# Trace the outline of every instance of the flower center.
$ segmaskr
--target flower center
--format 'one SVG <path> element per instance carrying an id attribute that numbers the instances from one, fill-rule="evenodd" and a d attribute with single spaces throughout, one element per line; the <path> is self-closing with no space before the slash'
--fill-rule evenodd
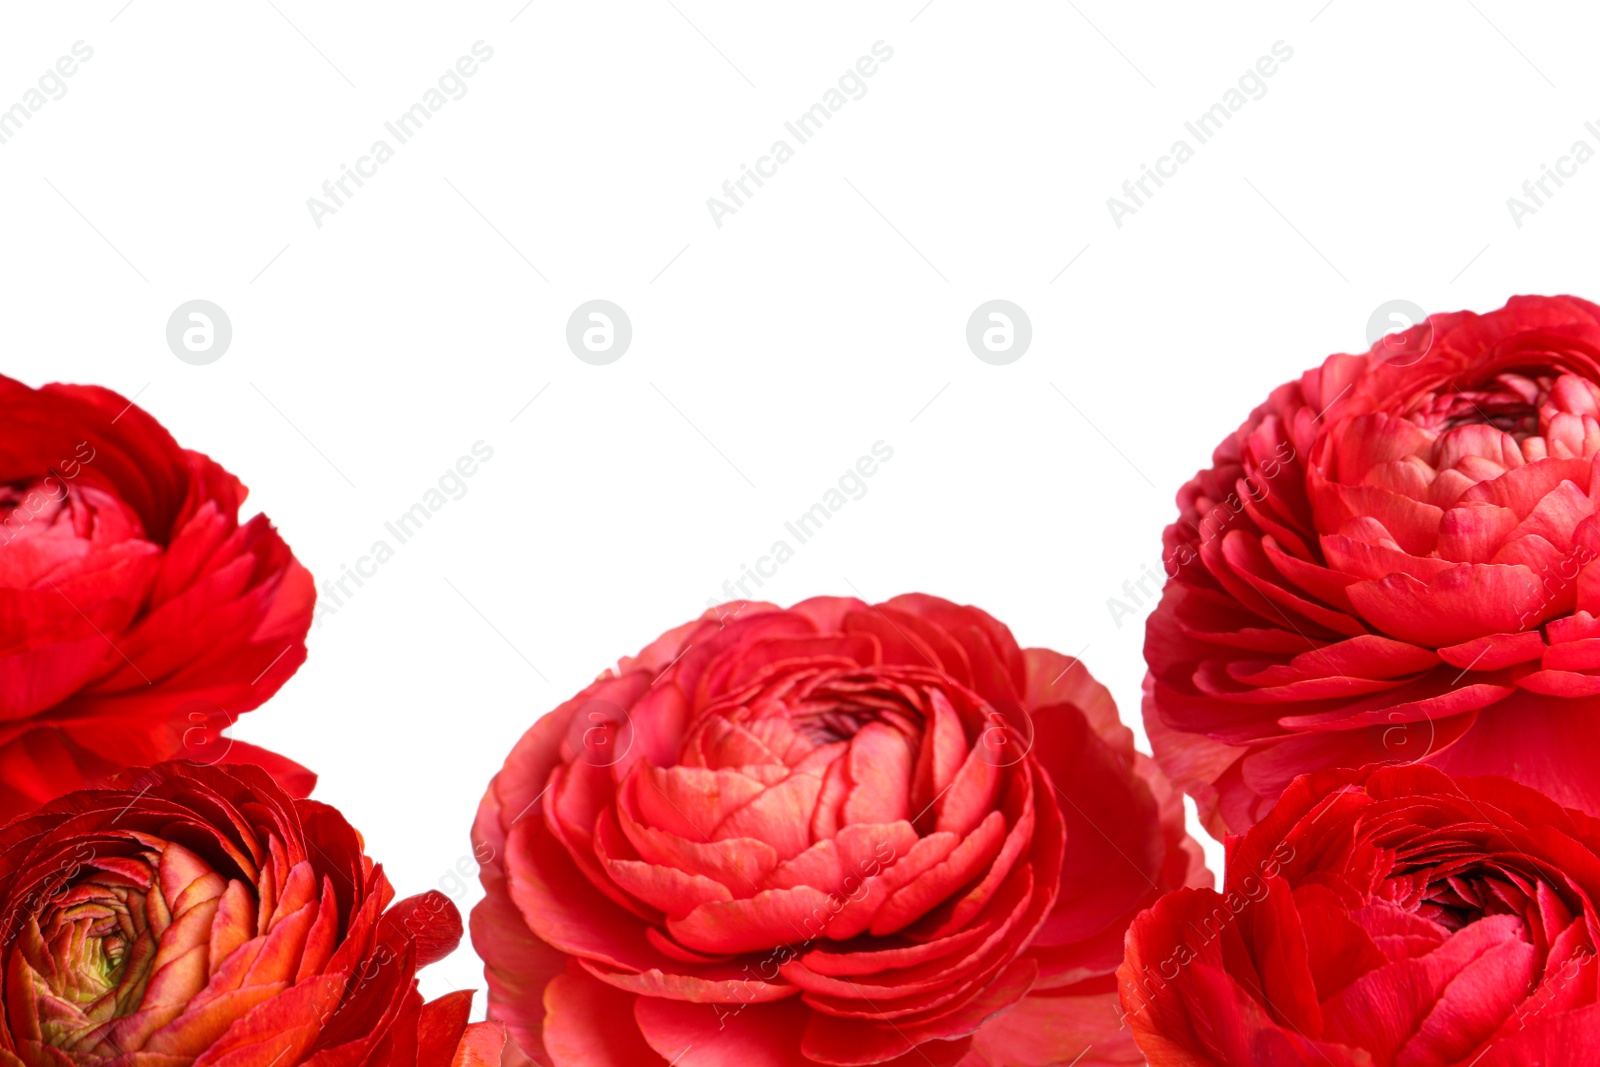
<path id="1" fill-rule="evenodd" d="M 60 549 L 75 541 L 109 544 L 146 539 L 143 524 L 135 509 L 111 493 L 80 480 L 76 482 L 52 473 L 41 479 L 0 484 L 0 548 L 18 539 L 47 538 Z"/>
<path id="2" fill-rule="evenodd" d="M 37 524 L 42 527 L 48 526 L 58 520 L 62 511 L 66 509 L 68 490 L 65 482 L 54 478 L 0 485 L 0 522 L 19 534 L 26 525 Z"/>
<path id="3" fill-rule="evenodd" d="M 33 990 L 45 1044 L 74 1054 L 97 1056 L 117 1053 L 107 1040 L 108 1024 L 136 1010 L 154 968 L 158 937 L 151 920 L 161 921 L 167 910 L 156 889 L 147 891 L 118 876 L 101 873 L 87 881 L 61 890 L 38 917 L 39 940 L 24 935 L 24 952 L 33 972 Z"/>
<path id="4" fill-rule="evenodd" d="M 1419 427 L 1445 439 L 1454 431 L 1483 426 L 1507 435 L 1518 447 L 1525 462 L 1552 456 L 1587 459 L 1600 450 L 1600 440 L 1584 431 L 1600 412 L 1600 386 L 1578 375 L 1545 373 L 1527 374 L 1507 371 L 1478 386 L 1453 389 L 1427 395 L 1417 401 L 1405 417 Z"/>
<path id="5" fill-rule="evenodd" d="M 1483 873 L 1438 881 L 1431 884 L 1419 907 L 1420 914 L 1452 932 L 1456 931 L 1490 916 L 1508 914 L 1522 915 L 1524 907 L 1531 903 L 1523 891 L 1503 877 L 1496 874 Z"/>
<path id="6" fill-rule="evenodd" d="M 721 745 L 750 735 L 791 738 L 807 753 L 852 742 L 869 726 L 895 733 L 913 752 L 920 746 L 934 684 L 869 671 L 824 668 L 784 677 L 779 683 L 737 693 L 707 709 L 698 744 L 709 736 L 717 740 L 707 752 L 709 765 L 718 765 Z M 733 766 L 748 761 L 748 752 L 738 743 L 725 754 Z M 787 757 L 773 750 L 773 762 L 794 763 L 798 751 L 791 749 Z"/>
<path id="7" fill-rule="evenodd" d="M 156 852 L 147 840 L 137 852 L 63 858 L 60 879 L 47 884 L 30 904 L 32 917 L 16 942 L 22 965 L 7 974 L 8 996 L 30 995 L 41 1041 L 81 1065 L 138 1054 L 150 1039 L 180 1015 L 211 979 L 211 954 L 222 955 L 255 935 L 256 898 L 241 884 L 231 883 L 216 871 L 210 860 L 174 842 L 162 842 Z M 285 886 L 280 904 L 295 895 Z"/>

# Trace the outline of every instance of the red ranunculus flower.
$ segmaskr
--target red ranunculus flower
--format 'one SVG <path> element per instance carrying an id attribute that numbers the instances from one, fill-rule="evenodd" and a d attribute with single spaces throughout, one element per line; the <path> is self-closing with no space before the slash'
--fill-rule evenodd
<path id="1" fill-rule="evenodd" d="M 1556 1067 L 1600 1062 L 1600 998 L 1597 994 L 1596 944 L 1600 939 L 1600 821 L 1500 776 L 1455 779 L 1423 765 L 1376 765 L 1363 769 L 1325 771 L 1295 779 L 1272 812 L 1245 835 L 1230 840 L 1224 891 L 1186 889 L 1170 894 L 1134 921 L 1119 976 L 1126 1019 L 1152 1067 Z"/>
<path id="2" fill-rule="evenodd" d="M 11 1067 L 448 1067 L 461 1044 L 465 1062 L 494 1064 L 494 1034 L 466 1034 L 471 990 L 425 1004 L 416 989 L 415 971 L 453 950 L 462 935 L 461 918 L 448 897 L 434 891 L 391 904 L 394 894 L 381 868 L 364 855 L 361 839 L 337 811 L 318 802 L 293 799 L 257 766 L 209 767 L 171 761 L 149 770 L 121 771 L 117 788 L 74 792 L 0 828 L 0 964 L 4 991 L 0 1011 L 0 1065 Z"/>
<path id="3" fill-rule="evenodd" d="M 1504 773 L 1574 807 L 1600 815 L 1600 528 L 1595 515 L 1600 486 L 1600 307 L 1574 298 L 1521 297 L 1489 315 L 1443 314 L 1382 340 L 1365 356 L 1338 355 L 1275 392 L 1215 453 L 1214 462 L 1179 493 L 1180 519 L 1165 534 L 1166 589 L 1148 625 L 1145 652 L 1151 670 L 1144 716 L 1158 760 L 1176 782 L 1197 798 L 1205 824 L 1215 835 L 1251 826 L 1296 774 L 1324 768 L 1421 759 L 1452 774 Z"/>
<path id="4" fill-rule="evenodd" d="M 1179 797 L 1121 727 L 1110 695 L 1074 660 L 1043 649 L 1020 650 L 1006 628 L 981 611 L 914 594 L 874 606 L 852 599 L 817 598 L 788 609 L 737 602 L 668 633 L 532 726 L 489 788 L 476 826 L 487 898 L 473 913 L 473 941 L 487 964 L 491 1012 L 533 1060 L 558 1067 L 790 1067 L 876 1064 L 997 1067 L 1138 1062 L 1138 1053 L 1118 1027 L 1114 974 L 1130 917 L 1170 887 L 1211 883 L 1196 844 L 1185 835 Z"/>
<path id="5" fill-rule="evenodd" d="M 258 707 L 303 663 L 314 598 L 313 582 L 264 516 L 238 522 L 246 491 L 237 479 L 204 455 L 181 448 L 153 418 L 116 393 L 96 387 L 52 385 L 36 390 L 0 376 L 0 727 L 0 823 L 50 798 L 98 782 L 119 768 L 180 756 L 203 763 L 257 762 L 302 796 L 315 779 L 297 764 L 221 735 L 238 714 Z"/>

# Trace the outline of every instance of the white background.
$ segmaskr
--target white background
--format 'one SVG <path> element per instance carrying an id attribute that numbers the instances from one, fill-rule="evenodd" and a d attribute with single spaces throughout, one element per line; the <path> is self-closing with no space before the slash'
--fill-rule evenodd
<path id="1" fill-rule="evenodd" d="M 917 589 L 987 608 L 1027 643 L 1083 655 L 1138 732 L 1142 608 L 1115 626 L 1106 601 L 1158 560 L 1174 492 L 1271 387 L 1340 350 L 1364 350 L 1369 314 L 1394 297 L 1434 310 L 1491 309 L 1516 292 L 1600 293 L 1592 243 L 1600 202 L 1600 160 L 1585 166 L 1518 228 L 1505 203 L 1600 120 L 1595 13 L 1578 5 L 1354 0 L 1235 3 L 714 3 L 709 0 L 317 5 L 298 0 L 96 2 L 0 8 L 0 109 L 14 104 L 80 39 L 94 55 L 0 150 L 5 374 L 117 388 L 240 476 L 316 576 L 338 578 L 478 440 L 495 454 L 425 528 L 312 633 L 308 665 L 236 733 L 310 764 L 404 894 L 442 886 L 468 911 L 479 891 L 451 882 L 483 787 L 524 728 L 607 666 L 718 599 L 877 440 L 895 453 L 853 500 L 758 592 L 783 604 L 822 592 L 884 598 Z M 747 204 L 716 227 L 705 202 L 758 157 L 880 39 L 894 56 Z M 1105 201 L 1169 147 L 1279 40 L 1294 56 L 1144 207 L 1115 226 Z M 480 39 L 494 58 L 319 229 L 305 203 L 371 145 Z M 568 315 L 591 298 L 614 300 L 632 317 L 633 346 L 609 367 L 580 363 L 563 340 Z M 1032 317 L 1032 348 L 1008 367 L 980 363 L 964 342 L 967 316 L 991 298 L 1014 300 Z M 195 297 L 217 302 L 233 321 L 232 348 L 208 367 L 180 363 L 163 336 L 172 309 Z M 482 984 L 479 963 L 468 947 L 425 975 L 428 994 Z"/>

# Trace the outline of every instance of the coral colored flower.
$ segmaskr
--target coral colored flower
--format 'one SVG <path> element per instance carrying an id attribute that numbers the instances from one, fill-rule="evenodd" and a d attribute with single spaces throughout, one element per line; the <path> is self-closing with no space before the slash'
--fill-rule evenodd
<path id="1" fill-rule="evenodd" d="M 1245 835 L 1230 840 L 1224 890 L 1186 889 L 1171 893 L 1133 922 L 1119 976 L 1123 1006 L 1139 1046 L 1154 1067 L 1517 1067 L 1599 1063 L 1600 1005 L 1596 948 L 1600 935 L 1600 822 L 1502 777 L 1454 779 L 1421 764 L 1320 772 L 1294 780 L 1272 812 Z"/>
<path id="2" fill-rule="evenodd" d="M 1382 340 L 1365 356 L 1338 355 L 1275 392 L 1215 451 L 1214 462 L 1179 493 L 1180 518 L 1164 535 L 1168 584 L 1148 626 L 1146 723 L 1159 763 L 1195 798 L 1210 832 L 1241 831 L 1260 818 L 1295 775 L 1324 768 L 1419 759 L 1455 775 L 1503 773 L 1571 806 L 1600 815 L 1600 472 L 1600 307 L 1574 298 L 1519 297 L 1492 314 L 1443 314 Z"/>
<path id="3" fill-rule="evenodd" d="M 450 1062 L 450 1067 L 501 1067 L 508 1047 L 507 1035 L 503 1023 L 485 1022 L 466 1027 L 458 1047 Z M 426 1066 L 419 1061 L 419 1067 Z"/>
<path id="4" fill-rule="evenodd" d="M 787 609 L 737 602 L 668 633 L 532 726 L 488 789 L 476 826 L 487 898 L 472 913 L 473 941 L 487 965 L 491 1014 L 534 1061 L 559 1067 L 747 1067 L 875 1064 L 1000 1067 L 1139 1062 L 1126 1030 L 1118 1032 L 1114 972 L 1130 918 L 1170 887 L 1210 883 L 1197 845 L 1185 835 L 1180 799 L 1119 723 L 1110 695 L 1074 660 L 1043 649 L 1021 650 L 1005 627 L 981 611 L 914 594 L 879 605 L 822 597 Z"/>
<path id="5" fill-rule="evenodd" d="M 364 855 L 360 837 L 335 810 L 315 801 L 293 799 L 256 766 L 206 767 L 173 761 L 148 770 L 123 771 L 118 788 L 71 793 L 0 829 L 0 961 L 5 985 L 0 1017 L 0 1063 L 10 1067 L 297 1067 L 448 1067 L 463 1041 L 471 998 L 470 990 L 425 1004 L 416 989 L 415 970 L 448 954 L 463 934 L 460 915 L 445 895 L 432 891 L 398 902 L 381 868 Z M 469 1034 L 479 1058 L 465 1063 L 497 1063 L 492 1034 Z"/>
<path id="6" fill-rule="evenodd" d="M 246 491 L 237 479 L 201 453 L 182 449 L 154 419 L 122 397 L 99 387 L 52 385 L 37 390 L 0 376 L 0 703 L 0 823 L 48 799 L 98 782 L 119 768 L 181 756 L 201 763 L 257 761 L 300 795 L 308 793 L 315 778 L 284 758 L 226 738 L 222 733 L 237 715 L 261 705 L 303 663 L 314 598 L 312 581 L 264 516 L 238 521 Z"/>

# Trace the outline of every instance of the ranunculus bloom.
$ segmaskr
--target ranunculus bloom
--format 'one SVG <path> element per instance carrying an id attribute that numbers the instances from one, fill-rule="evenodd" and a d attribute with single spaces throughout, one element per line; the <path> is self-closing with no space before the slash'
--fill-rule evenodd
<path id="1" fill-rule="evenodd" d="M 1302 772 L 1386 761 L 1424 761 L 1455 775 L 1503 773 L 1574 807 L 1600 815 L 1600 531 L 1595 515 L 1600 483 L 1600 307 L 1576 299 L 1523 297 L 1488 315 L 1442 314 L 1381 341 L 1365 356 L 1339 355 L 1274 392 L 1215 452 L 1214 462 L 1179 493 L 1180 519 L 1165 534 L 1166 589 L 1148 627 L 1145 651 L 1151 671 L 1144 714 L 1157 759 L 1173 780 L 1197 798 L 1208 830 L 1239 832 L 1260 818 L 1291 779 Z"/>
<path id="2" fill-rule="evenodd" d="M 71 793 L 0 829 L 0 966 L 5 980 L 0 1020 L 0 1063 L 10 1067 L 70 1067 L 102 1064 L 153 1067 L 447 1067 L 464 1038 L 471 990 L 425 1004 L 416 989 L 415 971 L 453 950 L 463 933 L 460 916 L 448 898 L 434 890 L 390 905 L 394 894 L 381 868 L 363 854 L 361 838 L 336 811 L 318 802 L 293 799 L 257 766 L 209 767 L 173 762 L 120 774 L 119 788 Z M 477 1052 L 484 1058 L 493 1050 L 492 1035 L 483 1035 Z"/>
<path id="3" fill-rule="evenodd" d="M 1596 1063 L 1600 1026 L 1596 947 L 1600 937 L 1600 822 L 1503 777 L 1453 778 L 1424 765 L 1383 765 L 1317 773 L 1294 780 L 1270 815 L 1229 844 L 1224 891 L 1183 889 L 1164 898 L 1133 922 L 1119 979 L 1128 1023 L 1152 1067 L 1545 1067 Z"/>
<path id="4" fill-rule="evenodd" d="M 1043 649 L 1021 650 L 1005 627 L 981 611 L 914 594 L 879 605 L 822 597 L 788 609 L 738 602 L 670 632 L 532 725 L 489 788 L 475 827 L 487 897 L 473 913 L 473 941 L 487 965 L 491 1010 L 528 1056 L 557 1067 L 789 1067 L 872 1064 L 1038 1067 L 1084 1057 L 1079 1064 L 1139 1062 L 1125 1031 L 1118 1034 L 1114 972 L 1130 917 L 1170 887 L 1210 883 L 1197 845 L 1185 835 L 1179 796 L 1132 744 L 1108 693 L 1074 660 Z"/>
<path id="5" fill-rule="evenodd" d="M 154 419 L 119 395 L 97 387 L 50 385 L 38 390 L 0 376 L 0 700 L 0 823 L 62 793 L 97 783 L 119 768 L 181 756 L 200 762 L 259 762 L 302 796 L 315 780 L 302 767 L 221 735 L 234 718 L 270 697 L 303 662 L 314 597 L 312 580 L 264 516 L 238 522 L 246 490 L 234 476 L 200 453 L 182 449 Z"/>

